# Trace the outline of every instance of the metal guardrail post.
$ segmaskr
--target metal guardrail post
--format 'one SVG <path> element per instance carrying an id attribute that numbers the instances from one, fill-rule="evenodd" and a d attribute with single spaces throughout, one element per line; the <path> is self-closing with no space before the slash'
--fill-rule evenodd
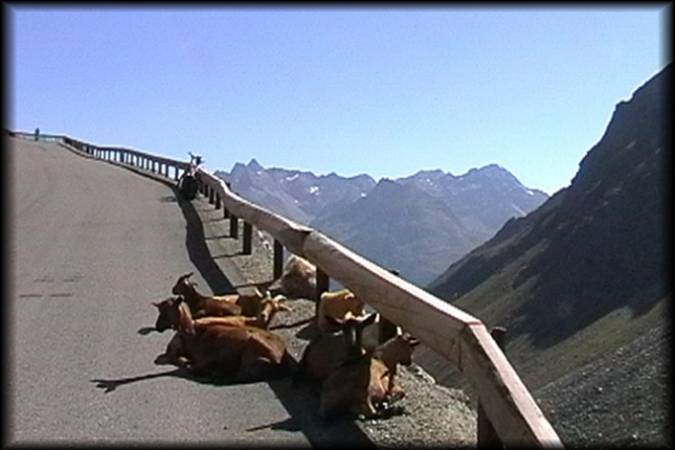
<path id="1" fill-rule="evenodd" d="M 330 280 L 329 276 L 319 268 L 317 266 L 316 271 L 316 279 L 315 318 L 319 319 L 318 318 L 318 314 L 321 296 L 325 292 L 329 291 Z"/>
<path id="2" fill-rule="evenodd" d="M 235 238 L 233 239 L 238 239 L 238 219 L 235 215 L 230 215 L 230 237 Z"/>
<path id="3" fill-rule="evenodd" d="M 273 279 L 277 279 L 282 276 L 283 270 L 283 259 L 284 249 L 282 243 L 275 238 L 274 240 L 273 255 Z"/>
<path id="4" fill-rule="evenodd" d="M 223 207 L 223 211 L 224 209 L 223 216 L 224 218 L 228 218 L 229 217 L 229 213 L 228 209 L 224 206 Z M 229 190 L 230 188 L 231 190 L 230 184 L 229 182 L 225 182 L 225 183 Z"/>
<path id="5" fill-rule="evenodd" d="M 479 397 L 477 416 L 477 447 L 482 448 L 504 448 L 503 444 L 484 410 Z M 507 330 L 503 327 L 494 327 L 489 331 L 492 337 L 500 348 L 503 349 L 505 331 Z"/>
<path id="6" fill-rule="evenodd" d="M 252 224 L 245 221 L 243 223 L 243 254 L 249 255 L 252 254 Z"/>
<path id="7" fill-rule="evenodd" d="M 221 201 L 219 192 L 216 191 L 215 196 L 215 209 L 220 209 L 221 207 Z"/>
<path id="8" fill-rule="evenodd" d="M 213 188 L 209 186 L 208 188 L 209 194 L 208 192 L 209 204 L 214 204 L 215 202 L 214 190 Z"/>

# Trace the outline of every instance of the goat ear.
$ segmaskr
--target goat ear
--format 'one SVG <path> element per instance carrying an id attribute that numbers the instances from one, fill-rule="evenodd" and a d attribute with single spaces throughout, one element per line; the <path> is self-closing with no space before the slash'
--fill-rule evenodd
<path id="1" fill-rule="evenodd" d="M 158 308 L 160 307 L 161 303 L 162 302 L 153 302 L 155 301 L 151 302 L 152 305 Z"/>
<path id="2" fill-rule="evenodd" d="M 360 325 L 361 327 L 365 327 L 374 323 L 376 318 L 377 318 L 377 313 L 372 313 L 366 317 L 361 323 Z"/>
<path id="3" fill-rule="evenodd" d="M 293 311 L 292 307 L 284 303 L 277 303 L 277 306 L 278 310 L 289 311 Z"/>

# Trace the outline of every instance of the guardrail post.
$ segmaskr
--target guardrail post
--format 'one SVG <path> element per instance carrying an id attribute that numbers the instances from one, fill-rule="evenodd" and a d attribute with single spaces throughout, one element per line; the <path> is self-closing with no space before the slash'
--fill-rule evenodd
<path id="1" fill-rule="evenodd" d="M 252 225 L 244 220 L 243 233 L 243 254 L 250 255 L 252 252 Z"/>
<path id="2" fill-rule="evenodd" d="M 223 209 L 224 211 L 223 216 L 224 218 L 228 218 L 229 216 L 229 212 L 225 206 L 223 204 Z M 230 184 L 227 182 L 225 182 L 225 183 L 229 190 L 230 188 Z"/>
<path id="3" fill-rule="evenodd" d="M 238 239 L 238 219 L 236 216 L 232 215 L 230 217 L 230 237 L 235 238 L 233 239 Z"/>
<path id="4" fill-rule="evenodd" d="M 275 238 L 274 241 L 273 262 L 274 260 L 273 269 L 273 279 L 277 279 L 282 276 L 283 270 L 283 257 L 284 249 L 282 243 Z"/>
<path id="5" fill-rule="evenodd" d="M 178 169 L 179 171 L 178 166 L 173 166 L 174 170 L 174 179 L 176 182 L 179 178 Z"/>
<path id="6" fill-rule="evenodd" d="M 208 188 L 209 204 L 214 204 L 215 200 L 214 194 L 214 190 L 210 185 Z"/>
<path id="7" fill-rule="evenodd" d="M 327 274 L 317 267 L 316 270 L 316 289 L 315 318 L 319 319 L 318 318 L 318 314 L 321 295 L 325 292 L 329 290 L 330 280 Z"/>
<path id="8" fill-rule="evenodd" d="M 487 416 L 480 402 L 480 398 L 479 396 L 477 416 L 477 447 L 482 448 L 503 448 L 504 446 Z M 506 330 L 504 327 L 493 327 L 489 332 L 499 347 L 503 349 L 504 337 Z"/>
<path id="9" fill-rule="evenodd" d="M 215 195 L 215 209 L 220 209 L 221 205 L 220 195 L 219 192 L 216 192 Z"/>

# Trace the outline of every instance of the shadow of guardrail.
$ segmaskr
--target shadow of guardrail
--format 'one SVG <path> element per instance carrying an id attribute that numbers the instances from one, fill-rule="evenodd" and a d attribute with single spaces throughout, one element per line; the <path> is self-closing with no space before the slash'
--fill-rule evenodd
<path id="1" fill-rule="evenodd" d="M 174 196 L 186 220 L 186 233 L 185 242 L 189 257 L 191 261 L 207 283 L 212 292 L 219 294 L 236 293 L 236 290 L 228 279 L 223 273 L 211 254 L 206 243 L 205 235 L 202 221 L 193 204 L 189 201 L 183 199 L 176 186 L 170 185 Z"/>

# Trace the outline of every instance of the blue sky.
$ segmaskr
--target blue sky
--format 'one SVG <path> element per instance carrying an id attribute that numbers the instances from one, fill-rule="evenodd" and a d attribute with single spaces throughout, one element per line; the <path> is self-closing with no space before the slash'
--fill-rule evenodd
<path id="1" fill-rule="evenodd" d="M 423 169 L 440 169 L 459 175 L 473 168 L 496 162 L 513 173 L 525 185 L 552 193 L 569 184 L 584 154 L 601 138 L 616 103 L 625 98 L 666 64 L 670 11 L 662 4 L 649 4 L 645 7 L 601 5 L 593 8 L 467 6 L 352 8 L 303 7 L 263 8 L 158 8 L 9 6 L 8 98 L 9 128 L 70 135 L 100 145 L 119 145 L 186 160 L 188 150 L 203 154 L 208 169 L 230 169 L 235 162 L 247 162 L 254 157 L 265 167 L 275 166 L 351 176 L 360 173 L 392 178 L 409 175 Z"/>

